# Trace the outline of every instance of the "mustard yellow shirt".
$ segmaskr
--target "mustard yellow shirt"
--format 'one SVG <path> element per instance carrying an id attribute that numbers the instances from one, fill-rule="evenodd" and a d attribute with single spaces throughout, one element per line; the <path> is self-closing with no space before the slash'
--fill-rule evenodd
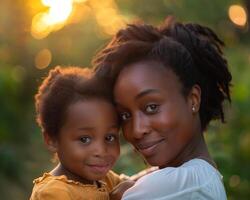
<path id="1" fill-rule="evenodd" d="M 101 183 L 101 187 L 94 185 L 88 184 L 84 184 L 72 180 L 68 180 L 65 175 L 58 176 L 54 176 L 46 172 L 43 176 L 38 178 L 33 181 L 34 185 L 30 200 L 69 200 L 109 200 L 109 193 L 115 186 L 121 182 L 120 177 L 112 171 L 110 171 L 103 180 L 99 181 Z"/>

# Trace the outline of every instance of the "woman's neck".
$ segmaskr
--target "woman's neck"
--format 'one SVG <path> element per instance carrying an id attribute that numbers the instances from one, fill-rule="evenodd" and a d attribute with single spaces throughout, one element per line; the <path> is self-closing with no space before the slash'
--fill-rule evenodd
<path id="1" fill-rule="evenodd" d="M 189 161 L 189 160 L 197 158 L 202 159 L 206 161 L 210 164 L 216 168 L 216 165 L 209 153 L 205 139 L 203 133 L 199 133 L 199 136 L 197 136 L 194 142 L 186 147 L 186 155 L 185 153 L 182 157 L 184 158 L 181 160 L 185 161 L 182 163 Z"/>
<path id="2" fill-rule="evenodd" d="M 200 128 L 201 127 L 196 127 L 195 133 L 192 139 L 190 140 L 193 142 L 188 143 L 185 147 L 179 154 L 175 159 L 168 163 L 167 164 L 166 166 L 161 167 L 159 168 L 170 167 L 177 167 L 190 160 L 193 159 L 197 158 L 202 159 L 206 161 L 216 168 L 216 165 L 210 155 L 205 141 L 204 136 Z"/>
<path id="3" fill-rule="evenodd" d="M 95 181 L 88 180 L 81 177 L 73 173 L 66 168 L 60 163 L 49 173 L 52 174 L 54 176 L 59 176 L 64 175 L 70 180 L 76 181 L 84 184 L 95 184 Z"/>

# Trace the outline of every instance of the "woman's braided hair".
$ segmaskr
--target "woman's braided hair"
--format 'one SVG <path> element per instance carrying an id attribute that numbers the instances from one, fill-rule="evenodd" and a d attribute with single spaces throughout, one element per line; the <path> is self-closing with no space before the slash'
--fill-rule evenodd
<path id="1" fill-rule="evenodd" d="M 106 79 L 113 87 L 116 80 L 123 67 L 131 63 L 147 60 L 157 61 L 164 64 L 164 66 L 173 70 L 181 82 L 184 96 L 188 94 L 193 85 L 198 84 L 201 89 L 201 104 L 199 112 L 201 121 L 202 130 L 204 130 L 212 119 L 220 119 L 224 123 L 224 114 L 222 102 L 225 100 L 231 101 L 230 94 L 230 89 L 232 76 L 228 69 L 228 64 L 226 59 L 224 58 L 222 48 L 224 44 L 210 28 L 197 24 L 189 23 L 185 24 L 176 22 L 168 17 L 164 24 L 159 27 L 143 24 L 131 24 L 117 33 L 108 45 L 97 54 L 93 61 L 95 69 L 95 76 Z"/>

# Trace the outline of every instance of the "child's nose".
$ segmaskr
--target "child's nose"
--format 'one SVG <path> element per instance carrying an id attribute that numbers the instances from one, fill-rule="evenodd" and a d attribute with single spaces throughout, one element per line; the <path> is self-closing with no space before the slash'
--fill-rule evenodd
<path id="1" fill-rule="evenodd" d="M 95 144 L 95 148 L 93 150 L 94 156 L 98 157 L 102 157 L 106 155 L 107 151 L 107 147 L 105 143 L 103 142 L 98 142 Z"/>

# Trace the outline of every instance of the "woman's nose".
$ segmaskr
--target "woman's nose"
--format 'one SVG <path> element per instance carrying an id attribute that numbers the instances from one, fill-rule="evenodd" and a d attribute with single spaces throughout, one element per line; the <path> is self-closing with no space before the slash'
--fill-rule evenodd
<path id="1" fill-rule="evenodd" d="M 133 115 L 132 128 L 133 137 L 137 139 L 141 139 L 144 135 L 148 134 L 150 130 L 149 124 L 149 120 L 147 116 L 145 114 L 141 113 L 137 113 L 134 117 Z"/>

